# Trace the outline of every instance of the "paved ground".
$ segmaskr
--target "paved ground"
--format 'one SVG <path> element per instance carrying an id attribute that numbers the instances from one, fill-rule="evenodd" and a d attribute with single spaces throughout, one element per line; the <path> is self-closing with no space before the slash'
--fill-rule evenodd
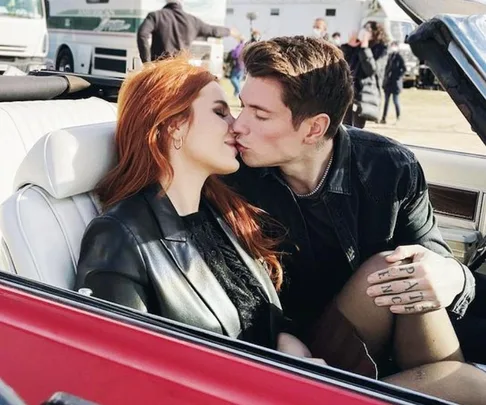
<path id="1" fill-rule="evenodd" d="M 368 124 L 366 128 L 398 140 L 403 143 L 411 145 L 417 145 L 486 155 L 486 147 L 475 133 L 471 129 L 468 123 L 451 100 L 446 92 L 429 90 L 407 89 L 401 93 L 402 117 L 396 124 L 393 102 L 389 110 L 388 124 L 384 125 L 378 124 Z M 234 114 L 239 114 L 239 103 L 232 95 L 232 88 L 229 81 L 224 81 L 223 85 L 228 94 Z"/>

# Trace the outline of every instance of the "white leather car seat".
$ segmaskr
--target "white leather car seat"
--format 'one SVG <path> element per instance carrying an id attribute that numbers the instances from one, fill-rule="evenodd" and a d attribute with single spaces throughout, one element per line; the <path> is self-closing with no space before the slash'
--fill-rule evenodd
<path id="1" fill-rule="evenodd" d="M 94 97 L 88 99 L 9 102 L 0 102 L 0 203 L 13 193 L 13 179 L 20 164 L 27 153 L 37 140 L 49 132 L 67 127 L 106 122 L 116 121 L 116 105 Z"/>
<path id="2" fill-rule="evenodd" d="M 11 262 L 8 270 L 22 276 L 62 288 L 72 289 L 75 281 L 76 268 L 82 237 L 86 227 L 93 218 L 100 213 L 99 204 L 90 192 L 115 163 L 116 157 L 114 142 L 115 122 L 69 128 L 51 132 L 36 142 L 22 162 L 14 178 L 14 186 L 18 190 L 0 205 L 0 227 Z"/>
<path id="3" fill-rule="evenodd" d="M 38 139 L 49 132 L 67 127 L 89 124 L 114 121 L 116 117 L 116 105 L 98 98 L 93 97 L 88 99 L 72 100 L 27 101 L 19 102 L 0 102 L 0 204 L 14 192 L 13 184 L 15 173 L 26 154 Z M 12 268 L 12 262 L 0 230 L 0 271 Z"/>

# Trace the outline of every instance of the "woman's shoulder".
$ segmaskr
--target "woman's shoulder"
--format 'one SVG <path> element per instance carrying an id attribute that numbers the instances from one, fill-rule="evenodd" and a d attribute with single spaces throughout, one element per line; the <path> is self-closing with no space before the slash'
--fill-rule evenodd
<path id="1" fill-rule="evenodd" d="M 128 233 L 138 233 L 152 221 L 152 217 L 149 212 L 149 207 L 144 195 L 143 190 L 120 201 L 112 205 L 105 210 L 91 221 L 89 227 L 103 225 L 115 230 L 119 230 Z"/>

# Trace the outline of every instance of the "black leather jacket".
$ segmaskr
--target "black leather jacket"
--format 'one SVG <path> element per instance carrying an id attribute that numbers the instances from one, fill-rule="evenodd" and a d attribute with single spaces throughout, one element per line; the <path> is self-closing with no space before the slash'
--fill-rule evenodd
<path id="1" fill-rule="evenodd" d="M 341 126 L 334 142 L 334 162 L 329 174 L 322 197 L 325 209 L 322 214 L 330 217 L 337 237 L 349 264 L 349 269 L 328 269 L 325 264 L 316 263 L 303 216 L 294 195 L 273 168 L 250 168 L 242 164 L 239 172 L 226 177 L 226 182 L 231 185 L 251 203 L 265 210 L 289 230 L 281 249 L 288 254 L 283 255 L 284 280 L 291 280 L 289 285 L 284 287 L 280 297 L 285 315 L 299 324 L 299 319 L 319 316 L 319 286 L 315 286 L 310 275 L 315 268 L 321 271 L 348 271 L 350 275 L 368 258 L 377 253 L 394 249 L 400 245 L 419 244 L 445 257 L 453 257 L 452 253 L 440 234 L 429 199 L 426 181 L 421 166 L 412 152 L 397 142 L 376 134 L 350 127 Z M 475 294 L 475 281 L 471 272 L 464 266 L 466 281 L 463 291 L 448 309 L 458 317 L 462 317 Z"/>
<path id="2" fill-rule="evenodd" d="M 237 310 L 191 241 L 187 238 L 183 223 L 167 196 L 160 197 L 160 186 L 153 184 L 135 195 L 120 202 L 90 223 L 83 237 L 77 275 L 76 289 L 86 287 L 92 290 L 94 296 L 139 310 L 147 312 L 236 338 L 240 335 L 241 328 Z M 280 302 L 273 285 L 262 265 L 247 254 L 222 218 L 212 211 L 223 230 L 236 249 L 241 258 L 261 284 L 272 308 L 280 308 Z"/>

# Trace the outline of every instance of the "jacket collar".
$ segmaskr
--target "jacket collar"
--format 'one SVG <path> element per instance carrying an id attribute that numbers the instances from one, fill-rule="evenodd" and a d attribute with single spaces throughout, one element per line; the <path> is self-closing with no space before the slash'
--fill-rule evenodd
<path id="1" fill-rule="evenodd" d="M 169 3 L 164 6 L 163 9 L 177 9 L 182 10 L 182 5 L 178 2 L 171 2 L 173 3 Z"/>
<path id="2" fill-rule="evenodd" d="M 326 182 L 325 190 L 332 193 L 347 195 L 351 195 L 351 144 L 349 132 L 350 128 L 341 124 L 333 141 L 334 143 L 334 152 L 333 163 L 329 175 L 329 181 Z M 261 175 L 264 177 L 268 175 L 273 175 L 281 181 L 281 177 L 278 170 L 274 168 L 263 168 Z"/>
<path id="3" fill-rule="evenodd" d="M 166 194 L 164 193 L 160 184 L 156 183 L 146 187 L 143 192 L 146 199 L 153 211 L 164 239 L 171 241 L 181 242 L 185 242 L 187 238 L 187 234 L 183 222 L 172 203 Z"/>
<path id="4" fill-rule="evenodd" d="M 334 139 L 334 150 L 333 165 L 330 172 L 329 180 L 326 185 L 326 190 L 330 192 L 347 195 L 351 195 L 351 146 L 350 137 L 348 132 L 348 128 L 341 124 Z"/>

